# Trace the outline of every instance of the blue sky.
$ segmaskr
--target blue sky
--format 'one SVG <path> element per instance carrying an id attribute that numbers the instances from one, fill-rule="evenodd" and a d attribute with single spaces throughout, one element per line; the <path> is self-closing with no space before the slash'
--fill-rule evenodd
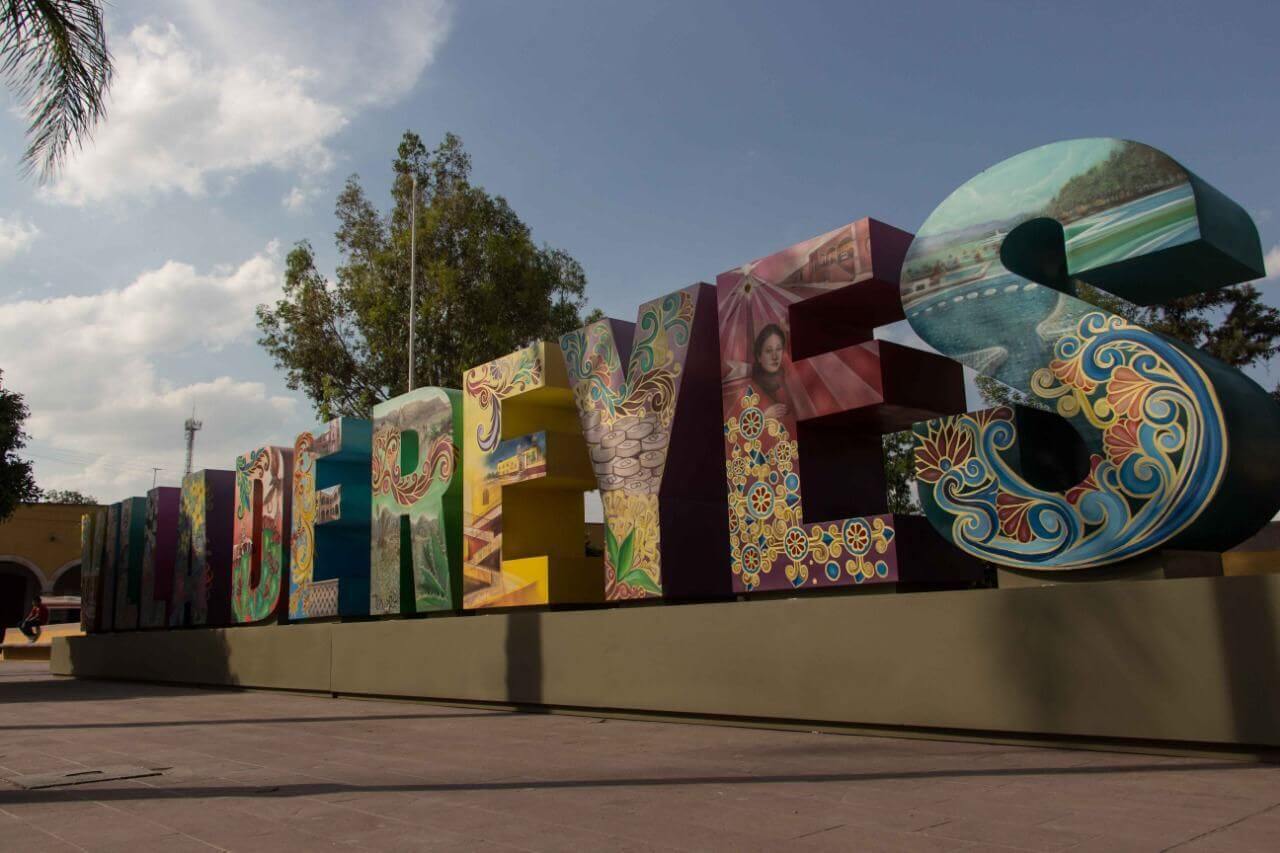
<path id="1" fill-rule="evenodd" d="M 112 501 L 145 490 L 157 465 L 160 483 L 176 483 L 182 464 L 181 422 L 194 402 L 206 422 L 197 445 L 197 466 L 229 468 L 235 454 L 267 441 L 283 442 L 312 421 L 308 403 L 288 389 L 254 343 L 252 306 L 278 291 L 282 254 L 297 239 L 309 238 L 332 268 L 333 200 L 347 175 L 358 171 L 374 199 L 385 205 L 390 160 L 401 131 L 411 127 L 431 142 L 454 130 L 473 155 L 476 181 L 507 198 L 540 239 L 567 250 L 585 264 L 591 303 L 630 320 L 638 303 L 865 215 L 914 231 L 952 190 L 991 164 L 1039 144 L 1081 136 L 1129 137 L 1161 148 L 1250 210 L 1273 261 L 1280 261 L 1280 119 L 1275 91 L 1280 13 L 1274 3 L 895 4 L 698 2 L 253 3 L 176 1 L 116 3 L 107 14 L 118 71 L 109 120 L 56 184 L 41 189 L 17 176 L 23 124 L 10 108 L 0 114 L 0 370 L 32 404 L 32 448 L 42 486 L 83 488 Z M 1280 305 L 1280 285 L 1268 279 L 1267 300 Z M 1280 377 L 1275 370 L 1256 374 L 1270 388 Z"/>

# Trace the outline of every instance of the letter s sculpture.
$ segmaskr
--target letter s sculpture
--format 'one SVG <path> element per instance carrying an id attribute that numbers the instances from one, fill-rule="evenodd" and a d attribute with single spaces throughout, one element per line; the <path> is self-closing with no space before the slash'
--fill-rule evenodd
<path id="1" fill-rule="evenodd" d="M 1280 471 L 1269 456 L 1280 433 L 1280 405 L 1241 372 L 1187 345 L 1146 329 L 1077 296 L 1081 282 L 1144 306 L 1265 276 L 1257 228 L 1243 209 L 1161 152 L 1139 143 L 1110 139 L 1084 139 L 1050 144 L 1015 156 L 983 172 L 952 193 L 924 223 L 905 257 L 900 291 L 909 324 L 937 350 L 1012 388 L 1064 417 L 1084 444 L 1075 472 L 1046 473 L 1045 460 L 1064 457 L 1062 421 L 1040 412 L 1003 407 L 916 423 L 916 471 L 922 503 L 935 529 L 968 554 L 1008 567 L 1050 570 L 1088 568 L 1122 560 L 1161 546 L 1221 551 L 1264 526 L 1280 506 Z"/>

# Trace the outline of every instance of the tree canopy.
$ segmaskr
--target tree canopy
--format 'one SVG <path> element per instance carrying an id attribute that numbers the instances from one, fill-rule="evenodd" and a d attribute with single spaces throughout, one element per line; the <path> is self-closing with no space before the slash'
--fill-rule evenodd
<path id="1" fill-rule="evenodd" d="M 416 292 L 415 385 L 459 388 L 463 371 L 540 339 L 552 339 L 581 325 L 586 281 L 581 265 L 563 250 L 535 243 L 530 230 L 503 198 L 471 183 L 471 160 L 458 136 L 450 133 L 431 151 L 417 134 L 405 131 L 392 164 L 391 208 L 384 214 L 368 198 L 358 175 L 350 176 L 336 202 L 338 266 L 333 282 L 318 271 L 312 243 L 300 241 L 287 256 L 283 300 L 258 307 L 259 342 L 286 373 L 288 387 L 306 392 L 322 420 L 338 416 L 369 417 L 373 405 L 407 389 L 410 247 L 416 242 L 417 281 Z M 410 239 L 411 202 L 415 175 L 418 193 L 416 232 Z"/>
<path id="2" fill-rule="evenodd" d="M 27 438 L 23 426 L 29 414 L 24 398 L 21 394 L 4 388 L 0 381 L 0 521 L 7 519 L 20 503 L 39 500 L 40 492 L 36 485 L 30 462 L 19 457 L 18 452 L 25 446 Z M 0 380 L 4 377 L 0 371 Z"/>
<path id="3" fill-rule="evenodd" d="M 64 489 L 43 490 L 40 499 L 42 503 L 85 505 L 93 505 L 98 503 L 97 498 L 76 490 Z"/>

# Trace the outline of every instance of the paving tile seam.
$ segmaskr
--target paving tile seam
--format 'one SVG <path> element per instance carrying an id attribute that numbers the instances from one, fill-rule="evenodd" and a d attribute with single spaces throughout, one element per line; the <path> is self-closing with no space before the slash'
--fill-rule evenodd
<path id="1" fill-rule="evenodd" d="M 355 792 L 382 782 L 406 780 L 429 790 L 403 792 L 409 801 L 452 800 L 452 806 L 493 819 L 495 826 L 474 833 L 508 849 L 525 849 L 497 839 L 510 836 L 496 822 L 515 821 L 549 832 L 567 826 L 586 837 L 584 848 L 601 838 L 654 846 L 637 822 L 650 804 L 675 795 L 685 801 L 714 802 L 710 797 L 727 795 L 748 809 L 757 797 L 775 797 L 796 803 L 805 813 L 794 823 L 820 819 L 821 803 L 839 801 L 844 808 L 858 803 L 857 788 L 874 789 L 881 800 L 924 788 L 926 799 L 943 794 L 934 808 L 963 809 L 964 789 L 983 796 L 996 792 L 1010 803 L 1027 796 L 1054 796 L 1054 791 L 1087 792 L 1095 785 L 1112 793 L 1112 813 L 1151 808 L 1154 821 L 1160 802 L 1171 805 L 1170 797 L 1183 797 L 1193 804 L 1192 819 L 1214 821 L 1215 825 L 1173 846 L 1200 840 L 1270 813 L 1278 805 L 1270 797 L 1244 815 L 1238 812 L 1261 782 L 1271 786 L 1276 770 L 1258 778 L 1237 771 L 1261 767 L 1242 764 L 1230 768 L 1197 766 L 1193 760 L 1148 755 L 1138 767 L 1125 767 L 1124 757 L 1077 753 L 1075 761 L 1061 761 L 1063 750 L 1006 748 L 987 753 L 979 749 L 929 749 L 926 754 L 888 744 L 883 750 L 872 749 L 872 767 L 861 762 L 865 739 L 823 760 L 821 747 L 812 748 L 821 771 L 814 773 L 803 754 L 810 750 L 799 733 L 782 733 L 779 741 L 748 729 L 742 737 L 708 733 L 705 747 L 699 738 L 661 738 L 671 723 L 628 723 L 624 748 L 596 735 L 576 734 L 586 721 L 559 721 L 527 715 L 505 715 L 489 739 L 468 739 L 449 752 L 450 761 L 412 766 L 379 764 L 379 759 L 395 757 L 386 739 L 424 730 L 461 731 L 456 727 L 437 729 L 449 719 L 429 717 L 393 722 L 381 717 L 367 718 L 373 729 L 350 737 L 333 733 L 334 721 L 295 710 L 310 698 L 290 695 L 269 706 L 296 715 L 302 743 L 339 743 L 341 755 L 327 758 L 318 774 L 301 765 L 289 750 L 271 750 L 265 765 L 227 758 L 227 750 L 194 750 L 182 739 L 196 732 L 149 732 L 141 762 L 187 764 L 198 774 L 201 761 L 243 768 L 232 773 L 277 775 L 293 784 L 315 784 Z M 994 844 L 972 840 L 974 831 L 986 833 L 994 818 L 962 814 L 958 837 L 930 832 L 954 822 L 951 817 L 909 829 L 873 822 L 845 822 L 791 835 L 796 840 L 838 830 L 842 840 L 851 829 L 907 838 L 912 835 L 944 841 L 952 849 Z M 298 803 L 285 819 L 304 838 L 330 845 L 332 839 L 306 828 L 310 809 L 360 815 L 378 828 L 366 832 L 422 826 L 422 822 L 363 809 L 360 799 L 328 800 L 325 794 L 298 794 L 287 798 Z M 525 793 L 548 781 L 564 783 L 547 791 L 557 809 L 575 797 L 575 784 L 592 791 L 594 817 L 579 823 L 539 817 Z M 37 748 L 16 756 L 7 764 L 30 762 L 85 767 L 96 762 L 62 758 L 93 733 L 78 727 L 58 736 L 40 735 Z M 255 781 L 220 772 L 193 780 L 194 785 L 227 789 L 209 802 L 224 798 L 233 813 L 256 817 L 264 813 L 245 792 Z M 270 741 L 280 722 L 264 717 L 261 724 L 239 723 L 214 730 L 234 734 L 231 754 L 248 755 Z M 490 773 L 460 782 L 453 768 L 468 768 L 467 751 L 495 750 L 502 759 L 479 761 L 483 765 L 533 766 L 533 773 Z M 612 792 L 646 792 L 626 826 L 611 834 L 607 829 Z M 998 821 L 990 838 L 1012 849 L 1021 847 L 998 833 L 1031 827 L 1051 832 L 1071 833 L 1079 830 L 1048 826 L 1061 817 L 1032 820 L 1034 812 L 1025 812 L 1023 821 Z M 732 845 L 727 833 L 722 845 L 713 841 L 718 822 L 692 825 L 686 850 Z M 920 780 L 936 762 L 963 764 L 968 754 L 973 774 Z M 135 815 L 116 800 L 94 801 L 92 790 L 60 801 L 108 809 L 116 814 Z M 156 801 L 190 796 L 165 786 L 163 776 L 154 783 L 141 779 L 134 783 Z M 1064 844 L 1060 837 L 1052 847 L 1092 846 L 1096 839 L 1125 839 L 1125 833 L 1103 832 Z M 2 813 L 57 841 L 84 849 L 5 808 Z M 211 843 L 150 816 L 150 823 L 207 846 Z M 651 749 L 659 757 L 637 772 L 637 753 Z M 145 712 L 147 701 L 172 702 L 170 697 L 154 696 L 139 699 L 130 713 Z M 369 849 L 362 834 L 347 838 L 348 849 Z M 228 718 L 233 719 L 255 704 L 236 701 Z M 113 703 L 76 704 L 90 714 Z M 122 749 L 101 749 L 101 755 L 134 755 Z M 770 744 L 764 757 L 752 752 L 755 744 Z M 539 750 L 549 750 L 556 760 L 539 762 Z M 901 809 L 903 815 L 926 813 L 927 807 Z M 819 797 L 816 791 L 837 792 L 830 800 Z M 60 802 L 45 802 L 48 811 L 58 809 Z M 518 783 L 486 791 L 485 785 Z M 1062 774 L 1064 768 L 1074 768 L 1078 775 Z M 1216 817 L 1221 810 L 1234 811 L 1231 816 Z M 797 773 L 810 778 L 791 783 Z M 698 754 L 696 761 L 682 748 Z M 769 820 L 765 813 L 754 822 Z M 528 847 L 546 849 L 535 842 Z"/>
<path id="2" fill-rule="evenodd" d="M 225 850 L 225 849 L 212 844 L 196 836 L 191 835 L 176 827 L 151 818 L 144 818 L 142 819 L 170 830 L 170 834 L 178 835 L 208 847 L 218 850 Z M 139 820 L 139 815 L 124 810 L 107 803 L 98 802 L 98 804 L 112 811 L 117 812 L 126 819 Z"/>
<path id="3" fill-rule="evenodd" d="M 46 835 L 51 837 L 63 844 L 78 850 L 87 852 L 87 849 L 59 835 L 55 832 L 27 821 L 24 821 L 27 825 Z"/>
<path id="4" fill-rule="evenodd" d="M 1169 847 L 1163 850 L 1173 850 L 1211 836 L 1224 831 L 1232 827 L 1280 808 L 1280 803 L 1274 803 L 1269 806 L 1251 814 L 1242 817 Z"/>

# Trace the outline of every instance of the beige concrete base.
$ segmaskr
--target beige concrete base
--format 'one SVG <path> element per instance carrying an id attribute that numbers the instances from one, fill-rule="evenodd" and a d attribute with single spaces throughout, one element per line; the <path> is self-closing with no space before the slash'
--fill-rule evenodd
<path id="1" fill-rule="evenodd" d="M 430 617 L 424 619 L 107 635 L 56 641 L 51 669 L 58 674 L 483 702 L 854 725 L 1210 744 L 1280 746 L 1280 575 L 1061 585 L 1052 587 L 862 596 L 816 596 L 735 603 Z"/>
<path id="2" fill-rule="evenodd" d="M 9 661 L 30 661 L 51 660 L 51 645 L 24 644 L 5 644 L 0 647 L 0 660 Z"/>
<path id="3" fill-rule="evenodd" d="M 1094 583 L 1113 580 L 1160 580 L 1190 578 L 1221 577 L 1224 573 L 1224 554 L 1213 552 L 1164 549 L 1155 551 L 1108 567 L 1074 570 L 1059 570 L 1055 571 L 1004 569 L 997 569 L 998 586 L 1004 589 L 1049 586 L 1073 583 Z"/>

